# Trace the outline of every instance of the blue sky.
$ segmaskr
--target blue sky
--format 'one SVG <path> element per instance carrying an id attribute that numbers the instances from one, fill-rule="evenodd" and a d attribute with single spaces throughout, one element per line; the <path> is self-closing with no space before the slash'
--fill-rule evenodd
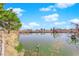
<path id="1" fill-rule="evenodd" d="M 8 10 L 8 9 L 12 8 L 13 9 L 13 13 L 14 11 L 20 19 L 23 25 L 21 28 L 22 29 L 38 29 L 42 28 L 49 29 L 54 27 L 59 28 L 73 28 L 73 24 L 72 26 L 71 22 L 74 23 L 79 23 L 79 4 L 77 3 L 78 4 L 74 3 L 9 3 L 5 4 L 4 8 Z"/>

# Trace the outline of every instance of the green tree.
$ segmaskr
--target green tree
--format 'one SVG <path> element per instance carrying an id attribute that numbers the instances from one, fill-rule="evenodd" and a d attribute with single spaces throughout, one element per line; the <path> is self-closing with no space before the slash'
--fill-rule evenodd
<path id="1" fill-rule="evenodd" d="M 1 12 L 0 10 L 0 26 L 5 29 L 9 31 L 8 32 L 9 34 L 11 30 L 16 30 L 20 29 L 20 28 L 22 25 L 20 20 L 17 16 L 16 13 L 14 13 L 12 9 L 8 10 L 4 10 L 4 8 Z M 2 6 L 2 8 L 3 8 L 3 7 Z"/>
<path id="2" fill-rule="evenodd" d="M 0 11 L 4 10 L 3 9 L 4 4 L 2 3 L 0 3 Z"/>

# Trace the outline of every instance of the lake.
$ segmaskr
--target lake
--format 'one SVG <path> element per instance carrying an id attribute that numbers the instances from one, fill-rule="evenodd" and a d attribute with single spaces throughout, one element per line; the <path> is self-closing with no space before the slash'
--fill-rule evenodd
<path id="1" fill-rule="evenodd" d="M 32 33 L 28 34 L 20 34 L 19 38 L 20 36 L 20 41 L 24 46 L 26 51 L 25 52 L 25 56 L 38 56 L 36 55 L 41 56 L 72 56 L 77 55 L 75 56 L 79 55 L 79 44 L 78 40 L 79 40 L 77 37 L 77 42 L 75 43 L 72 41 L 70 37 L 72 35 L 69 33 L 54 33 L 56 34 L 48 33 Z"/>

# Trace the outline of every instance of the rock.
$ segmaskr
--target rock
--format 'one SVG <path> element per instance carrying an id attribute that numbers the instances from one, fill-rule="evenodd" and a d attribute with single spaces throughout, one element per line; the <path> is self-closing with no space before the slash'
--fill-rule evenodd
<path id="1" fill-rule="evenodd" d="M 2 37 L 4 41 L 4 55 L 7 56 L 19 56 L 17 55 L 21 56 L 24 55 L 24 51 L 18 52 L 16 52 L 18 51 L 14 48 L 19 45 L 18 35 L 19 37 L 18 33 L 19 35 L 18 31 L 11 31 L 8 35 L 8 33 L 3 31 L 0 36 L 3 35 L 3 37 Z"/>

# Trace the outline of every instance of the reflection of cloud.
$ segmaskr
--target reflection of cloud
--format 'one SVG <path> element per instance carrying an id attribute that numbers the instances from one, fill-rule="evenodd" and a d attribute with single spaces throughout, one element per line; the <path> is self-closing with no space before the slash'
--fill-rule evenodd
<path id="1" fill-rule="evenodd" d="M 51 21 L 49 22 L 53 21 L 57 21 L 59 16 L 59 14 L 55 13 L 56 14 L 52 14 L 45 16 L 42 17 L 47 21 Z"/>
<path id="2" fill-rule="evenodd" d="M 41 26 L 37 23 L 35 22 L 31 22 L 27 24 L 23 23 L 22 26 L 23 29 L 30 29 Z"/>
<path id="3" fill-rule="evenodd" d="M 72 6 L 76 4 L 74 3 L 56 3 L 55 6 L 57 8 L 67 8 Z"/>
<path id="4" fill-rule="evenodd" d="M 24 12 L 24 10 L 20 8 L 13 8 L 11 7 L 6 10 L 13 9 L 13 13 L 14 11 L 18 16 L 22 16 L 22 12 Z"/>
<path id="5" fill-rule="evenodd" d="M 72 23 L 74 23 L 79 24 L 79 19 L 73 19 L 69 21 Z"/>

